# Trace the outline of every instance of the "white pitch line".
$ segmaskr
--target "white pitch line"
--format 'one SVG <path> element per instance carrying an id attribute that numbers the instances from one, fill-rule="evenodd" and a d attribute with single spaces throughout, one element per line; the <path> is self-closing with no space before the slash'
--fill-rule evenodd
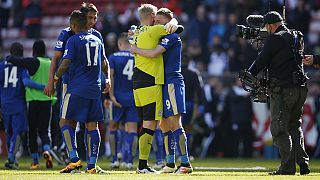
<path id="1" fill-rule="evenodd" d="M 268 170 L 264 167 L 257 166 L 255 167 L 247 167 L 241 168 L 229 167 L 231 168 L 227 167 L 195 167 L 196 170 L 250 170 L 254 171 L 259 170 Z"/>

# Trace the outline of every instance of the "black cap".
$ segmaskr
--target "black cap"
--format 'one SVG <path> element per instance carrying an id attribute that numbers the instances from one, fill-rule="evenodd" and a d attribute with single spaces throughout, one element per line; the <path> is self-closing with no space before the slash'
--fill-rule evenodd
<path id="1" fill-rule="evenodd" d="M 274 24 L 274 23 L 283 21 L 283 20 L 282 16 L 277 12 L 275 11 L 272 11 L 268 12 L 268 13 L 264 15 L 264 24 Z"/>

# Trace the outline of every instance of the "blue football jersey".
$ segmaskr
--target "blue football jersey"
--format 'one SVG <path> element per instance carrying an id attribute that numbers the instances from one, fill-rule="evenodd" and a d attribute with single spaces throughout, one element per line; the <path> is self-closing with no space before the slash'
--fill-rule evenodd
<path id="1" fill-rule="evenodd" d="M 8 113 L 15 113 L 20 112 L 24 109 L 26 108 L 25 93 L 25 88 L 23 84 L 23 78 L 29 77 L 26 69 L 23 69 L 18 67 L 11 64 L 6 61 L 2 61 L 0 64 L 0 80 L 1 104 L 2 110 L 7 112 Z"/>
<path id="2" fill-rule="evenodd" d="M 126 107 L 135 106 L 133 92 L 133 84 L 132 80 L 134 64 L 134 56 L 129 52 L 131 51 L 120 51 L 112 54 L 108 59 L 110 64 L 110 68 L 114 70 L 114 94 L 117 100 L 122 106 Z"/>
<path id="3" fill-rule="evenodd" d="M 64 52 L 65 51 L 65 47 L 67 43 L 68 39 L 74 35 L 76 34 L 70 29 L 72 28 L 69 27 L 64 29 L 60 32 L 58 39 L 56 43 L 55 50 L 58 51 Z M 102 36 L 100 32 L 92 28 L 91 29 L 87 31 L 99 38 L 102 42 L 103 45 L 103 40 Z M 66 84 L 68 83 L 68 73 L 66 72 L 63 76 L 63 83 Z M 106 59 L 105 51 L 103 49 L 103 59 Z"/>
<path id="4" fill-rule="evenodd" d="M 167 84 L 179 81 L 184 78 L 183 77 L 181 71 L 181 59 L 182 43 L 180 38 L 177 34 L 173 33 L 175 34 L 170 34 L 162 38 L 160 44 L 162 46 L 166 49 L 165 53 L 163 55 L 165 70 L 165 83 Z"/>
<path id="5" fill-rule="evenodd" d="M 60 33 L 57 40 L 54 51 L 59 51 L 64 52 L 66 44 L 68 39 L 75 34 L 71 29 L 70 27 L 63 29 Z"/>
<path id="6" fill-rule="evenodd" d="M 59 51 L 63 53 L 65 50 L 66 45 L 69 38 L 75 34 L 71 29 L 70 27 L 63 29 L 60 33 L 55 46 L 55 51 Z M 68 80 L 68 72 L 67 72 L 62 76 L 62 80 L 64 84 L 67 84 Z M 60 62 L 58 63 L 61 63 L 61 59 Z"/>
<path id="7" fill-rule="evenodd" d="M 86 32 L 82 32 L 75 35 L 70 38 L 67 43 L 66 49 L 64 53 L 63 59 L 70 59 L 71 63 L 68 68 L 69 74 L 67 93 L 75 94 L 81 97 L 92 99 L 97 99 L 101 97 L 101 63 L 103 55 L 103 45 L 100 39 L 90 33 Z"/>
<path id="8" fill-rule="evenodd" d="M 93 28 L 91 28 L 88 32 L 94 35 L 100 39 L 102 43 L 103 47 L 103 55 L 102 59 L 106 59 L 105 51 L 104 46 L 103 38 L 100 32 Z"/>

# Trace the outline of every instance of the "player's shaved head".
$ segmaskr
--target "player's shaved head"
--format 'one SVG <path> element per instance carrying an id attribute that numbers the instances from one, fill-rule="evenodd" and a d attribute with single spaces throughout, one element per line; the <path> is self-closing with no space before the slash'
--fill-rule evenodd
<path id="1" fill-rule="evenodd" d="M 19 57 L 23 56 L 23 48 L 22 44 L 19 43 L 19 42 L 15 42 L 11 44 L 10 49 L 10 54 L 13 56 L 19 56 Z"/>
<path id="2" fill-rule="evenodd" d="M 70 19 L 70 23 L 71 25 L 74 24 L 80 29 L 86 29 L 87 19 L 86 15 L 80 11 L 78 10 L 74 10 L 71 14 Z"/>
<path id="3" fill-rule="evenodd" d="M 164 16 L 170 20 L 173 18 L 173 12 L 167 8 L 161 8 L 158 10 L 156 15 L 160 15 Z"/>
<path id="4" fill-rule="evenodd" d="M 121 33 L 118 37 L 118 46 L 119 50 L 126 50 L 130 49 L 130 44 L 128 40 L 128 33 L 126 32 Z"/>
<path id="5" fill-rule="evenodd" d="M 120 34 L 118 38 L 118 41 L 125 43 L 128 43 L 129 45 L 128 37 L 128 33 L 126 32 L 124 32 Z"/>
<path id="6" fill-rule="evenodd" d="M 148 16 L 154 14 L 152 15 L 156 15 L 158 8 L 155 6 L 151 4 L 141 4 L 141 5 L 138 9 L 139 18 L 142 19 L 146 18 Z"/>
<path id="7" fill-rule="evenodd" d="M 83 2 L 81 5 L 80 11 L 86 14 L 89 12 L 94 12 L 98 13 L 98 10 L 94 4 L 86 2 Z"/>

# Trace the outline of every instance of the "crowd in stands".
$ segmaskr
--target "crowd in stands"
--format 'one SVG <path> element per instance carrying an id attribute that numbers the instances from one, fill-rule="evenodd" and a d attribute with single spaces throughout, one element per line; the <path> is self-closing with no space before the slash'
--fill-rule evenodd
<path id="1" fill-rule="evenodd" d="M 251 157 L 262 154 L 263 150 L 257 143 L 262 141 L 257 135 L 258 128 L 255 126 L 253 105 L 248 94 L 244 92 L 236 80 L 237 74 L 241 69 L 248 68 L 258 54 L 258 50 L 246 40 L 236 36 L 236 24 L 245 24 L 246 17 L 250 14 L 264 14 L 271 10 L 275 10 L 282 13 L 283 0 L 163 0 L 162 5 L 172 10 L 178 20 L 185 28 L 181 35 L 183 43 L 183 51 L 190 55 L 192 59 L 189 67 L 200 72 L 204 80 L 204 96 L 206 101 L 204 110 L 199 110 L 196 114 L 193 129 L 194 140 L 200 138 L 204 141 L 194 141 L 191 151 L 191 155 L 227 157 Z M 320 0 L 287 0 L 285 20 L 289 28 L 300 30 L 304 35 L 306 54 L 320 54 Z M 122 5 L 128 7 L 123 11 L 118 11 L 110 0 L 104 7 L 98 6 L 99 11 L 99 19 L 95 29 L 100 31 L 104 39 L 107 56 L 117 51 L 117 38 L 120 33 L 128 30 L 132 24 L 138 24 L 137 3 L 133 1 L 127 1 Z M 9 12 L 13 12 L 13 26 L 23 29 L 22 37 L 31 38 L 41 38 L 41 17 L 45 14 L 41 13 L 41 5 L 39 0 L 19 1 L 1 0 L 0 7 L 0 30 L 8 27 Z M 312 119 L 320 135 L 320 73 L 315 69 L 309 67 L 305 69 L 309 74 L 309 96 L 312 100 Z M 320 158 L 320 144 L 317 143 L 307 148 L 310 153 Z M 235 96 L 241 99 L 240 106 Z M 3 56 L 8 55 L 4 52 L 0 52 Z M 225 144 L 228 139 L 231 144 Z M 19 11 L 22 6 L 24 11 Z M 1 38 L 0 40 L 0 51 L 1 49 Z"/>

